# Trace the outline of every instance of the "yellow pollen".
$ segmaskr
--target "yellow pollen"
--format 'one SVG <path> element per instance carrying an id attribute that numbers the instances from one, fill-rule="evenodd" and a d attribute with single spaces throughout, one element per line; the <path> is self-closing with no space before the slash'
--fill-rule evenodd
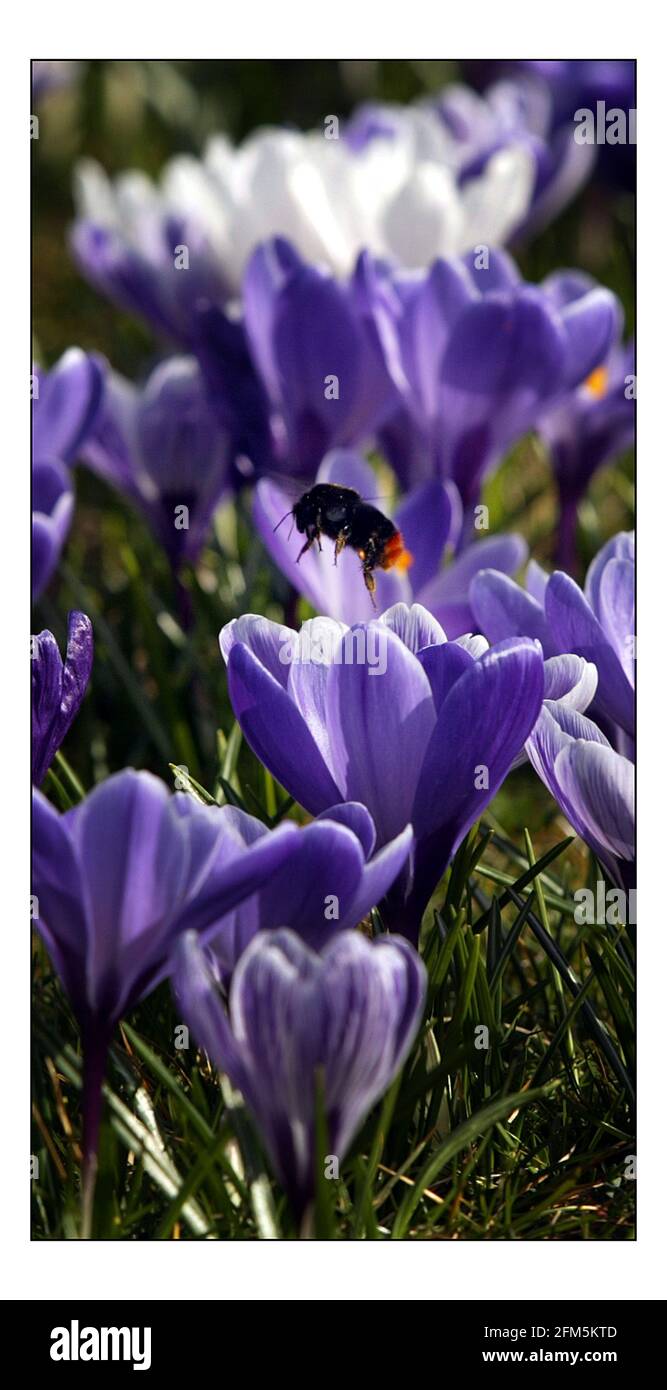
<path id="1" fill-rule="evenodd" d="M 598 398 L 603 397 L 606 393 L 608 385 L 609 373 L 608 368 L 604 366 L 599 366 L 593 370 L 584 383 L 589 392 L 594 396 Z"/>

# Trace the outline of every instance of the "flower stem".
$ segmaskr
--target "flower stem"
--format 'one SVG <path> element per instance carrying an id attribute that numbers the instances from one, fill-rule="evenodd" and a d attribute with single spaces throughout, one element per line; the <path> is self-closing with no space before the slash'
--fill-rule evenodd
<path id="1" fill-rule="evenodd" d="M 556 565 L 575 578 L 578 570 L 578 560 L 576 540 L 578 499 L 560 492 L 560 515 L 558 537 L 556 553 Z"/>
<path id="2" fill-rule="evenodd" d="M 83 1112 L 83 1128 L 82 1147 L 83 1151 L 82 1176 L 81 1239 L 90 1239 L 92 1234 L 94 1201 L 98 1164 L 98 1153 L 100 1126 L 103 1103 L 102 1088 L 106 1066 L 108 1039 L 105 1033 L 91 1031 L 84 1039 L 83 1092 L 82 1106 Z"/>

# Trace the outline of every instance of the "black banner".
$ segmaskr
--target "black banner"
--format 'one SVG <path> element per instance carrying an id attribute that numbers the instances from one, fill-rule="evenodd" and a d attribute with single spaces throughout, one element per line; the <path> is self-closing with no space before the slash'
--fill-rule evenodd
<path id="1" fill-rule="evenodd" d="M 659 1312 L 652 1303 L 571 1301 L 462 1303 L 451 1301 L 447 1323 L 443 1324 L 442 1361 L 449 1377 L 453 1368 L 474 1371 L 492 1379 L 498 1373 L 556 1367 L 579 1372 L 595 1368 L 632 1377 L 651 1348 L 658 1349 Z M 224 1316 L 205 1302 L 184 1300 L 172 1303 L 129 1302 L 35 1303 L 30 1314 L 31 1336 L 22 1353 L 25 1369 L 55 1378 L 71 1375 L 73 1370 L 94 1379 L 102 1372 L 168 1375 L 191 1374 L 194 1368 L 209 1363 L 222 1367 L 229 1347 Z M 385 1334 L 377 1347 L 380 1362 L 387 1342 Z"/>

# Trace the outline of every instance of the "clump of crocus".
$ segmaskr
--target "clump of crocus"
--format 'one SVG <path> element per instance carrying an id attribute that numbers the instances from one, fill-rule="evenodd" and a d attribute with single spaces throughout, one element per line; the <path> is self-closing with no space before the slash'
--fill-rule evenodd
<path id="1" fill-rule="evenodd" d="M 33 792 L 33 856 L 32 879 L 36 924 L 70 1000 L 81 1031 L 84 1059 L 83 1106 L 83 1231 L 90 1234 L 101 1107 L 101 1091 L 108 1047 L 117 1022 L 158 984 L 168 970 L 168 960 L 177 936 L 186 928 L 212 935 L 221 922 L 245 897 L 270 885 L 271 877 L 289 857 L 298 828 L 287 824 L 249 844 L 219 808 L 204 806 L 185 793 L 172 796 L 161 781 L 148 773 L 124 770 L 101 784 L 75 808 L 60 816 L 40 792 Z"/>
<path id="2" fill-rule="evenodd" d="M 367 255 L 361 256 L 355 277 L 357 298 L 374 320 L 388 369 L 402 404 L 397 423 L 390 421 L 384 442 L 391 460 L 404 470 L 407 450 L 413 475 L 434 475 L 455 481 L 467 510 L 477 504 L 482 479 L 497 466 L 505 452 L 536 424 L 546 411 L 568 397 L 605 358 L 616 336 L 620 310 L 614 294 L 590 282 L 579 283 L 575 295 L 570 272 L 557 272 L 538 286 L 524 282 L 512 260 L 502 252 L 483 249 L 460 260 L 436 260 L 428 270 L 409 278 Z"/>

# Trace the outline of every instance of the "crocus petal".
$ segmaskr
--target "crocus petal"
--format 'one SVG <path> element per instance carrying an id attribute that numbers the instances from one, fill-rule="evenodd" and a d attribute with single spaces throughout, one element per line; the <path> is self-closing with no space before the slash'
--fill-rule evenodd
<path id="1" fill-rule="evenodd" d="M 126 771 L 102 784 L 64 818 L 83 872 L 86 916 L 90 925 L 87 958 L 88 993 L 91 1009 L 118 1016 L 134 982 L 123 967 L 123 950 L 134 941 L 165 928 L 183 888 L 188 866 L 187 839 L 170 833 L 169 798 L 166 786 L 153 776 Z"/>
<path id="2" fill-rule="evenodd" d="M 85 1007 L 85 956 L 88 931 L 84 910 L 80 868 L 63 820 L 40 792 L 34 789 L 32 805 L 32 832 L 33 840 L 31 885 L 37 908 L 36 923 L 43 937 L 64 985 L 76 1009 Z"/>
<path id="3" fill-rule="evenodd" d="M 70 475 L 62 463 L 55 458 L 33 463 L 32 472 L 32 521 L 33 543 L 32 570 L 32 591 L 34 600 L 40 596 L 54 572 L 71 522 L 74 506 L 74 500 Z"/>
<path id="4" fill-rule="evenodd" d="M 418 398 L 425 417 L 430 420 L 436 416 L 439 405 L 439 367 L 451 336 L 451 326 L 473 302 L 474 292 L 468 272 L 464 266 L 454 261 L 437 260 L 407 302 L 400 328 L 401 365 L 407 382 Z"/>
<path id="5" fill-rule="evenodd" d="M 210 967 L 195 931 L 189 930 L 182 934 L 175 945 L 173 960 L 173 980 L 175 997 L 184 1017 L 190 1020 L 200 1045 L 216 1061 L 216 1065 L 231 1077 L 235 1085 L 241 1086 L 247 1078 L 240 1051 L 236 1043 Z"/>
<path id="6" fill-rule="evenodd" d="M 599 621 L 618 657 L 620 663 L 630 684 L 634 687 L 635 677 L 635 563 L 627 559 L 613 559 L 608 562 L 601 576 L 599 590 Z"/>
<path id="7" fill-rule="evenodd" d="M 241 644 L 251 651 L 264 668 L 286 689 L 291 654 L 298 641 L 297 633 L 285 625 L 275 623 L 260 615 L 246 614 L 225 624 L 219 635 L 221 653 L 227 664 L 232 647 L 236 644 Z"/>
<path id="8" fill-rule="evenodd" d="M 451 389 L 462 393 L 468 400 L 472 418 L 481 408 L 487 416 L 490 402 L 495 401 L 497 413 L 493 426 L 500 439 L 515 431 L 510 428 L 510 410 L 523 424 L 523 411 L 534 408 L 534 403 L 551 395 L 562 374 L 567 340 L 557 315 L 551 311 L 538 290 L 526 286 L 511 300 L 500 302 L 490 297 L 471 305 L 454 325 L 441 365 L 441 382 Z"/>
<path id="9" fill-rule="evenodd" d="M 597 666 L 599 680 L 596 701 L 601 711 L 631 734 L 634 732 L 634 693 L 616 653 L 578 586 L 570 577 L 559 571 L 550 577 L 546 592 L 545 603 L 546 619 L 561 651 L 576 653 Z"/>
<path id="10" fill-rule="evenodd" d="M 419 838 L 448 827 L 456 847 L 467 830 L 491 799 L 504 777 L 513 757 L 530 733 L 542 703 L 544 687 L 543 662 L 538 645 L 528 640 L 511 639 L 492 648 L 478 661 L 473 663 L 454 684 L 440 711 L 423 764 L 415 801 L 415 828 Z M 488 787 L 476 788 L 478 764 L 488 769 Z"/>
<path id="11" fill-rule="evenodd" d="M 291 795 L 314 815 L 341 800 L 344 795 L 334 781 L 304 720 L 293 701 L 283 688 L 242 643 L 234 643 L 228 657 L 228 679 L 230 698 L 234 712 L 253 751 Z"/>
<path id="12" fill-rule="evenodd" d="M 562 320 L 567 338 L 567 361 L 564 384 L 566 388 L 574 386 L 585 379 L 604 358 L 609 350 L 618 330 L 618 311 L 614 294 L 601 288 L 595 288 L 568 305 L 563 311 Z"/>
<path id="13" fill-rule="evenodd" d="M 55 457 L 67 462 L 73 461 L 92 426 L 100 405 L 104 384 L 103 366 L 100 360 L 78 348 L 70 348 L 50 371 L 41 375 L 39 395 L 33 402 L 33 454 L 35 458 Z"/>
<path id="14" fill-rule="evenodd" d="M 397 635 L 405 646 L 416 655 L 422 648 L 437 644 L 446 643 L 447 637 L 441 626 L 428 610 L 420 604 L 411 604 L 397 603 L 381 615 L 379 621 Z"/>
<path id="15" fill-rule="evenodd" d="M 545 661 L 544 668 L 545 681 L 544 696 L 546 700 L 562 702 L 584 714 L 595 696 L 598 680 L 596 667 L 582 658 L 569 654 L 549 658 Z"/>
<path id="16" fill-rule="evenodd" d="M 573 741 L 558 754 L 555 766 L 555 778 L 569 804 L 576 809 L 578 823 L 585 826 L 589 837 L 622 860 L 634 860 L 634 788 L 635 770 L 633 764 L 612 749 L 599 744 Z"/>
<path id="17" fill-rule="evenodd" d="M 343 639 L 344 660 L 332 667 L 326 693 L 326 719 L 330 732 L 334 774 L 347 799 L 362 801 L 373 817 L 381 845 L 400 832 L 409 819 L 421 761 L 436 719 L 428 678 L 416 658 L 390 629 L 375 622 L 368 626 L 380 631 L 380 651 L 386 659 L 386 671 L 355 658 L 355 633 L 366 637 L 364 628 L 352 628 Z"/>
<path id="18" fill-rule="evenodd" d="M 278 372 L 282 405 L 292 448 L 304 469 L 315 469 L 329 446 L 354 442 L 354 423 L 363 388 L 364 348 L 361 329 L 342 289 L 331 277 L 303 265 L 291 275 L 288 285 L 278 299 L 273 327 L 273 345 Z M 330 378 L 337 378 L 337 393 L 325 398 L 325 386 Z"/>
<path id="19" fill-rule="evenodd" d="M 62 741 L 81 704 L 92 671 L 93 651 L 92 624 L 86 614 L 78 611 L 73 611 L 68 614 L 68 635 L 66 657 L 63 673 L 60 732 Z"/>
<path id="20" fill-rule="evenodd" d="M 533 727 L 542 703 L 544 682 L 542 653 L 538 645 L 526 639 L 512 639 L 493 648 L 468 668 L 453 685 L 441 707 L 423 762 L 414 800 L 413 821 L 417 843 L 415 858 L 415 886 L 408 908 L 417 923 L 433 889 L 461 840 L 495 795 Z"/>
<path id="21" fill-rule="evenodd" d="M 233 861 L 237 861 L 247 864 L 253 859 L 245 851 L 270 834 L 264 824 L 235 807 L 227 806 L 223 807 L 204 805 L 190 794 L 180 794 L 173 797 L 169 804 L 170 814 L 179 825 L 178 832 L 183 830 L 188 852 L 188 871 L 184 894 L 179 906 L 179 915 L 188 911 L 187 905 L 193 898 L 197 900 L 198 928 L 203 924 L 203 915 L 199 910 L 201 905 L 211 898 L 218 889 L 227 896 L 227 881 Z M 221 875 L 225 878 L 224 888 L 220 886 Z"/>
<path id="22" fill-rule="evenodd" d="M 33 512 L 32 519 L 31 567 L 31 587 L 33 599 L 38 599 L 46 587 L 56 567 L 59 556 L 59 550 L 50 518 Z"/>
<path id="23" fill-rule="evenodd" d="M 304 828 L 294 842 L 293 856 L 273 875 L 268 889 L 260 890 L 259 922 L 261 929 L 273 929 L 282 925 L 293 925 L 306 942 L 315 950 L 320 950 L 347 919 L 361 881 L 364 867 L 364 856 L 358 838 L 344 825 L 322 818 Z"/>
<path id="24" fill-rule="evenodd" d="M 634 861 L 634 768 L 630 762 L 611 748 L 605 737 L 593 722 L 566 705 L 545 701 L 537 723 L 526 745 L 526 751 L 532 764 L 578 835 L 591 847 L 614 881 L 624 887 L 627 876 L 622 864 Z"/>
<path id="25" fill-rule="evenodd" d="M 544 599 L 549 576 L 548 572 L 543 569 L 537 562 L 532 559 L 528 562 L 526 569 L 525 583 L 528 594 L 539 603 L 541 607 L 544 607 Z"/>
<path id="26" fill-rule="evenodd" d="M 87 615 L 72 611 L 68 616 L 68 643 L 66 659 L 64 665 L 54 637 L 47 629 L 36 638 L 31 664 L 32 716 L 32 775 L 36 786 L 41 784 L 81 705 L 91 672 L 93 655 L 92 627 Z"/>
<path id="27" fill-rule="evenodd" d="M 419 595 L 419 599 L 441 622 L 451 639 L 473 630 L 478 620 L 471 603 L 471 586 L 479 572 L 497 571 L 507 575 L 513 575 L 525 561 L 527 550 L 526 542 L 518 535 L 509 534 L 504 536 L 490 537 L 474 542 L 426 586 Z M 506 632 L 502 636 L 515 634 Z M 498 637 L 489 640 L 502 640 Z"/>
<path id="28" fill-rule="evenodd" d="M 554 649 L 544 612 L 539 603 L 506 575 L 495 570 L 485 569 L 476 574 L 472 580 L 469 593 L 470 603 L 475 620 L 492 644 L 511 636 L 525 636 L 535 638 L 541 642 L 544 651 L 548 654 Z"/>
<path id="29" fill-rule="evenodd" d="M 360 933 L 346 932 L 338 935 L 330 944 L 321 965 L 321 975 L 325 996 L 329 1002 L 326 1041 L 327 1063 L 325 1077 L 326 1105 L 337 1120 L 334 1130 L 341 1152 L 345 1153 L 369 1108 L 382 1095 L 405 1060 L 416 1033 L 423 1009 L 426 980 L 426 972 L 417 954 L 405 939 L 383 937 L 370 944 Z"/>
<path id="30" fill-rule="evenodd" d="M 533 767 L 575 828 L 583 827 L 571 802 L 562 792 L 555 774 L 556 761 L 559 754 L 571 741 L 576 739 L 599 743 L 603 746 L 609 746 L 608 741 L 595 724 L 577 711 L 566 705 L 556 702 L 545 701 L 537 721 L 526 744 L 526 752 Z"/>
<path id="31" fill-rule="evenodd" d="M 454 645 L 459 646 L 467 652 L 477 661 L 485 652 L 489 650 L 489 641 L 481 634 L 466 633 L 454 639 Z"/>
<path id="32" fill-rule="evenodd" d="M 278 365 L 272 350 L 272 338 L 278 292 L 283 288 L 291 273 L 302 264 L 297 252 L 285 238 L 277 237 L 257 248 L 248 263 L 244 280 L 244 316 L 254 355 L 270 394 L 275 400 L 279 394 L 279 378 Z"/>
<path id="33" fill-rule="evenodd" d="M 402 500 L 394 516 L 395 525 L 402 535 L 406 548 L 413 558 L 409 573 L 410 582 L 414 593 L 418 593 L 438 572 L 447 545 L 456 546 L 460 532 L 462 519 L 461 499 L 453 483 L 433 479 L 413 488 Z"/>
<path id="34" fill-rule="evenodd" d="M 353 832 L 361 844 L 365 859 L 369 859 L 373 853 L 376 841 L 376 832 L 372 818 L 365 806 L 358 802 L 346 802 L 330 807 L 320 817 L 330 821 L 334 821 L 346 826 Z"/>
<path id="35" fill-rule="evenodd" d="M 455 683 L 460 677 L 473 663 L 476 658 L 466 649 L 455 641 L 422 648 L 418 653 L 418 658 L 428 677 L 436 710 L 439 713 L 443 703 Z"/>
<path id="36" fill-rule="evenodd" d="M 594 613 L 599 617 L 600 587 L 603 574 L 609 561 L 614 559 L 631 561 L 634 565 L 635 557 L 635 545 L 634 532 L 619 532 L 608 541 L 599 551 L 591 563 L 587 572 L 584 589 L 585 595 Z"/>
<path id="37" fill-rule="evenodd" d="M 317 617 L 304 623 L 298 635 L 298 640 L 290 667 L 287 687 L 288 693 L 309 729 L 327 766 L 331 765 L 332 756 L 329 732 L 326 719 L 326 691 L 331 667 L 340 657 L 342 640 L 347 629 L 345 625 L 324 617 Z"/>
<path id="38" fill-rule="evenodd" d="M 304 852 L 307 861 L 307 842 L 302 841 L 304 832 L 292 822 L 285 822 L 273 831 L 259 835 L 248 845 L 238 845 L 232 852 L 224 834 L 220 839 L 217 856 L 213 858 L 208 876 L 193 900 L 187 898 L 179 909 L 177 930 L 196 929 L 202 943 L 211 946 L 213 954 L 230 970 L 247 943 L 266 921 L 282 920 L 282 914 L 299 910 L 303 899 L 298 895 L 287 898 L 292 880 L 297 884 L 301 876 Z M 360 848 L 348 850 L 346 876 L 353 877 L 358 869 Z M 322 896 L 320 891 L 313 908 L 311 897 L 310 917 L 314 922 L 313 931 L 321 927 L 320 915 Z M 148 980 L 151 987 L 165 974 L 164 963 Z M 337 929 L 338 924 L 333 917 L 324 921 L 329 930 Z M 315 893 L 319 885 L 313 882 L 312 889 Z M 306 927 L 305 919 L 297 925 Z M 281 884 L 288 885 L 284 892 Z"/>
<path id="39" fill-rule="evenodd" d="M 32 654 L 31 662 L 32 718 L 32 779 L 38 787 L 43 780 L 58 745 L 57 719 L 62 693 L 63 663 L 57 643 L 52 633 L 46 629 L 35 639 L 36 649 Z"/>
<path id="40" fill-rule="evenodd" d="M 109 372 L 106 383 L 103 402 L 92 432 L 83 444 L 82 457 L 89 468 L 111 485 L 122 491 L 136 503 L 141 504 L 150 491 L 143 467 L 138 457 L 137 426 L 141 392 L 135 385 L 116 372 Z"/>
<path id="41" fill-rule="evenodd" d="M 341 929 L 345 927 L 354 927 L 367 916 L 371 908 L 379 904 L 404 870 L 414 845 L 412 828 L 409 824 L 396 838 L 390 841 L 372 858 L 364 866 L 360 882 L 355 896 L 340 924 Z M 407 884 L 411 880 L 408 873 Z"/>
<path id="42" fill-rule="evenodd" d="M 459 246 L 465 224 L 459 194 L 454 177 L 450 171 L 434 163 L 428 163 L 414 170 L 385 209 L 382 229 L 390 256 L 409 267 L 429 264 L 437 256 L 454 254 Z"/>

